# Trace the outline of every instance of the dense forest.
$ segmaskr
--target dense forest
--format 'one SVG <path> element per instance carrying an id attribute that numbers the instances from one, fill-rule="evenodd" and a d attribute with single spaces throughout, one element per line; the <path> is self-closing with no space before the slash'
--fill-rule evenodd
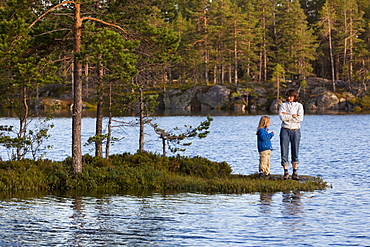
<path id="1" fill-rule="evenodd" d="M 334 93 L 339 81 L 348 89 L 355 88 L 360 89 L 357 96 L 366 95 L 370 73 L 370 0 L 262 0 L 136 0 L 118 1 L 82 0 L 68 1 L 2 0 L 0 4 L 0 107 L 11 107 L 17 109 L 20 119 L 19 138 L 24 138 L 30 106 L 38 106 L 41 97 L 47 97 L 43 89 L 59 85 L 53 92 L 61 94 L 69 92 L 73 95 L 72 112 L 73 124 L 72 146 L 74 159 L 81 160 L 81 114 L 83 101 L 89 99 L 97 108 L 97 136 L 102 135 L 101 119 L 104 111 L 110 111 L 116 104 L 123 111 L 139 103 L 141 119 L 145 110 L 152 107 L 157 93 L 175 87 L 184 88 L 199 85 L 230 84 L 253 89 L 253 83 L 258 83 L 278 96 L 288 78 L 299 78 L 300 86 L 304 86 L 307 77 L 325 78 L 331 82 L 331 88 Z M 2 126 L 2 131 L 9 130 Z M 96 154 L 101 157 L 101 151 Z"/>
<path id="2" fill-rule="evenodd" d="M 133 91 L 139 88 L 154 86 L 166 90 L 173 84 L 180 85 L 237 84 L 247 85 L 252 82 L 270 82 L 277 74 L 283 78 L 299 77 L 303 79 L 312 76 L 331 80 L 334 92 L 337 80 L 345 82 L 349 86 L 362 85 L 366 92 L 370 69 L 370 5 L 368 0 L 299 0 L 260 0 L 170 1 L 166 0 L 150 1 L 101 1 L 95 0 L 73 1 L 42 1 L 10 0 L 1 2 L 0 8 L 1 58 L 1 86 L 7 94 L 1 94 L 1 105 L 6 105 L 6 100 L 14 100 L 13 95 L 23 91 L 27 99 L 35 100 L 38 96 L 38 90 L 47 84 L 70 84 L 74 78 L 73 70 L 77 65 L 83 85 L 83 97 L 89 97 L 89 87 L 103 88 L 110 82 L 112 87 L 120 87 Z M 74 2 L 81 3 L 77 14 Z M 74 30 L 78 31 L 79 43 L 77 44 Z M 73 59 L 78 52 L 78 60 Z"/>

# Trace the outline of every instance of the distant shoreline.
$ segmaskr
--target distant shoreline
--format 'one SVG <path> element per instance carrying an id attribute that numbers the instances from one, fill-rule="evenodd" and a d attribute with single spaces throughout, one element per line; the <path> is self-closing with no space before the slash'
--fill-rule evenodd
<path id="1" fill-rule="evenodd" d="M 157 117 L 170 116 L 205 116 L 209 115 L 214 116 L 250 116 L 271 115 L 275 115 L 279 114 L 275 111 L 252 110 L 243 112 L 239 111 L 213 110 L 194 110 L 169 109 L 165 110 L 157 110 L 149 116 Z M 354 112 L 349 112 L 341 110 L 317 110 L 315 111 L 305 110 L 305 115 L 365 115 L 370 114 L 370 111 Z M 0 118 L 18 118 L 15 110 L 7 108 L 0 108 Z M 58 118 L 71 118 L 71 112 L 66 109 L 60 109 L 53 111 L 53 117 Z M 44 117 L 48 116 L 48 110 L 37 110 L 30 108 L 30 117 Z M 96 118 L 96 109 L 83 109 L 82 113 L 83 117 L 90 118 Z M 113 117 L 136 117 L 139 115 L 134 112 L 123 114 L 114 114 Z"/>

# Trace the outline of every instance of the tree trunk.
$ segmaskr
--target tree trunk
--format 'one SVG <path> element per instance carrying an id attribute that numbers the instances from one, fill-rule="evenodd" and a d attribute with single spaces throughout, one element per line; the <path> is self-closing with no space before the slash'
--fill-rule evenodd
<path id="1" fill-rule="evenodd" d="M 263 61 L 263 57 L 262 53 L 263 55 L 262 51 L 258 54 L 260 55 L 259 58 L 259 70 L 258 81 L 260 82 L 262 81 L 262 77 Z"/>
<path id="2" fill-rule="evenodd" d="M 267 81 L 267 50 L 266 45 L 264 42 L 263 53 L 263 81 Z"/>
<path id="3" fill-rule="evenodd" d="M 24 138 L 25 136 L 26 130 L 26 126 L 29 110 L 29 108 L 27 102 L 27 87 L 24 85 L 22 89 L 22 96 L 23 108 L 24 110 L 22 118 L 20 120 L 20 126 L 18 134 L 18 138 Z M 17 158 L 19 161 L 22 157 L 22 152 L 21 147 L 18 146 L 17 149 Z"/>
<path id="4" fill-rule="evenodd" d="M 144 152 L 144 108 L 143 95 L 142 88 L 140 88 L 139 91 L 140 91 L 139 104 L 139 123 L 140 127 L 139 134 L 139 152 Z"/>
<path id="5" fill-rule="evenodd" d="M 208 65 L 209 59 L 209 52 L 207 44 L 207 38 L 205 41 L 204 47 L 205 45 L 204 53 L 204 57 L 205 69 L 204 73 L 205 84 L 208 85 L 209 85 L 209 63 Z M 207 11 L 208 10 L 204 9 L 204 27 L 205 32 L 204 34 L 206 38 L 207 36 L 207 32 L 206 34 L 207 26 Z"/>
<path id="6" fill-rule="evenodd" d="M 101 63 L 98 70 L 98 77 L 97 94 L 98 98 L 96 116 L 96 136 L 100 136 L 102 135 L 103 125 L 103 98 L 102 85 L 103 69 Z M 100 138 L 96 140 L 95 145 L 95 156 L 99 157 L 103 157 L 102 150 L 102 141 Z"/>
<path id="7" fill-rule="evenodd" d="M 214 67 L 213 72 L 214 70 L 213 75 L 214 73 L 213 84 L 215 84 L 216 86 L 217 82 L 218 72 L 217 68 L 217 64 L 214 64 Z"/>
<path id="8" fill-rule="evenodd" d="M 234 25 L 234 84 L 237 85 L 238 83 L 238 53 L 237 48 L 238 50 L 237 35 L 237 25 L 235 20 Z"/>
<path id="9" fill-rule="evenodd" d="M 220 67 L 220 71 L 221 69 L 220 74 L 221 78 L 220 81 L 221 79 L 221 84 L 225 84 L 225 75 L 226 71 L 225 69 L 225 65 L 224 61 L 222 61 Z"/>
<path id="10" fill-rule="evenodd" d="M 228 78 L 230 85 L 232 82 L 232 66 L 230 66 L 232 65 L 228 66 L 228 76 L 229 74 Z M 235 84 L 237 84 L 236 82 Z"/>
<path id="11" fill-rule="evenodd" d="M 101 95 L 99 95 L 99 97 L 97 105 L 97 109 L 96 128 L 96 136 L 100 136 L 102 135 L 103 123 L 103 103 Z M 102 151 L 102 140 L 99 138 L 95 143 L 95 156 L 100 157 L 102 157 L 103 156 Z"/>
<path id="12" fill-rule="evenodd" d="M 76 174 L 82 172 L 82 161 L 81 138 L 81 133 L 82 111 L 82 62 L 80 56 L 82 28 L 82 22 L 80 14 L 80 3 L 75 2 L 75 6 L 74 15 L 75 20 L 74 27 L 74 82 L 73 80 L 74 87 L 74 98 L 72 114 L 72 162 L 73 172 Z"/>
<path id="13" fill-rule="evenodd" d="M 349 78 L 348 79 L 349 86 L 350 90 L 352 86 L 353 72 L 353 50 L 354 40 L 355 32 L 353 28 L 353 23 L 354 21 L 351 17 L 350 24 L 349 30 L 350 28 L 349 35 L 349 52 L 348 56 L 349 64 L 348 74 Z"/>
<path id="14" fill-rule="evenodd" d="M 209 85 L 209 79 L 208 75 L 209 71 L 208 60 L 208 52 L 209 51 L 205 50 L 205 73 L 204 71 L 205 75 L 204 73 L 205 79 L 205 84 L 208 85 Z"/>
<path id="15" fill-rule="evenodd" d="M 105 154 L 106 152 L 106 159 L 109 159 L 110 147 L 111 143 L 112 129 L 112 82 L 110 82 L 109 85 L 109 101 L 108 112 L 109 116 L 108 121 L 108 133 L 106 147 Z"/>
<path id="16" fill-rule="evenodd" d="M 86 100 L 89 96 L 89 63 L 87 62 L 85 66 L 85 79 L 86 77 L 85 82 L 85 94 Z"/>
<path id="17" fill-rule="evenodd" d="M 277 103 L 280 97 L 280 77 L 277 77 L 277 86 L 276 84 L 277 88 L 277 99 L 276 97 L 277 101 Z"/>
<path id="18" fill-rule="evenodd" d="M 166 157 L 166 140 L 163 136 L 162 138 L 162 142 L 163 152 L 163 157 Z"/>
<path id="19" fill-rule="evenodd" d="M 332 82 L 333 92 L 337 91 L 336 90 L 335 81 L 335 73 L 334 60 L 333 53 L 332 40 L 331 31 L 329 28 L 329 41 L 330 57 L 331 66 Z"/>

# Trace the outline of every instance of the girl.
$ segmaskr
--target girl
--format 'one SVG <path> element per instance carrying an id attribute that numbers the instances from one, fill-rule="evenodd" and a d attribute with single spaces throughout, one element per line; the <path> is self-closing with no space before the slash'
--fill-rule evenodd
<path id="1" fill-rule="evenodd" d="M 262 178 L 267 177 L 265 176 L 270 176 L 270 159 L 272 146 L 271 141 L 270 139 L 274 136 L 274 132 L 268 133 L 268 128 L 270 124 L 270 117 L 266 116 L 262 116 L 259 122 L 256 135 L 257 135 L 257 146 L 260 157 L 259 166 L 259 177 Z"/>

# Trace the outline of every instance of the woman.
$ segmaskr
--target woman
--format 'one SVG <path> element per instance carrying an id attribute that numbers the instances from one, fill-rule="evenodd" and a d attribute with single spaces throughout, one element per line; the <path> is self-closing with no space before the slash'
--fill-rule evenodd
<path id="1" fill-rule="evenodd" d="M 288 157 L 289 153 L 289 147 L 291 144 L 291 155 L 293 172 L 292 175 L 292 179 L 299 180 L 298 173 L 298 169 L 299 159 L 298 159 L 301 134 L 300 129 L 300 123 L 303 121 L 304 113 L 303 105 L 298 102 L 298 94 L 296 90 L 291 89 L 286 92 L 286 101 L 280 105 L 279 110 L 279 116 L 282 122 L 280 134 L 281 161 L 284 170 L 284 179 L 289 179 L 289 173 L 288 171 L 289 163 Z"/>

